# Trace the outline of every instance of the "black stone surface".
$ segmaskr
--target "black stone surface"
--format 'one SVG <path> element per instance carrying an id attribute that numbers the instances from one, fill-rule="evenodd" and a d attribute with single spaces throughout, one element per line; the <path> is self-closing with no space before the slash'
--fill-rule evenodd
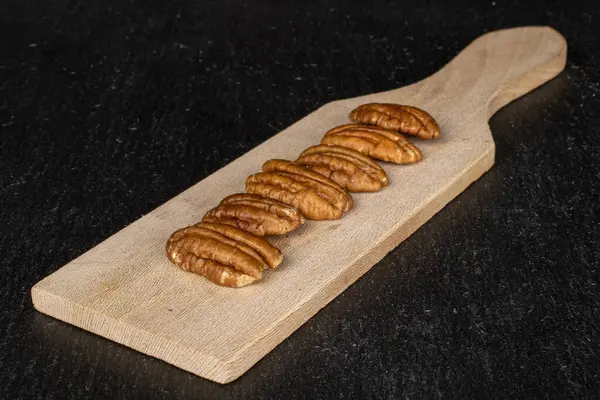
<path id="1" fill-rule="evenodd" d="M 0 3 L 0 399 L 263 398 L 596 398 L 600 397 L 600 245 L 600 133 L 600 7 L 582 2 L 415 2 L 243 1 L 68 0 L 8 1 Z M 399 87 L 432 74 L 479 34 L 499 28 L 547 24 L 564 34 L 570 46 L 567 69 L 553 81 L 500 111 L 490 122 L 497 146 L 497 165 L 235 383 L 221 386 L 33 311 L 29 291 L 33 284 L 112 234 L 328 101 Z"/>

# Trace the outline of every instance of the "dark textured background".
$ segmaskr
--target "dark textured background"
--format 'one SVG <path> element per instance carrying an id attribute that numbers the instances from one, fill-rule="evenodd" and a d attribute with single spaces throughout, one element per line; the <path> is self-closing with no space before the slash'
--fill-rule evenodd
<path id="1" fill-rule="evenodd" d="M 2 1 L 0 17 L 0 399 L 253 398 L 598 398 L 600 394 L 600 271 L 599 267 L 600 127 L 600 8 L 573 2 L 478 2 L 471 6 L 458 1 L 383 2 L 343 4 L 332 1 L 204 1 L 92 0 L 52 1 Z M 471 40 L 488 30 L 530 24 L 549 24 L 565 35 L 570 47 L 567 68 L 558 78 L 500 111 L 490 122 L 498 150 L 496 166 L 241 378 L 223 387 L 33 311 L 29 291 L 34 283 L 136 219 L 328 101 L 402 86 L 435 72 Z"/>

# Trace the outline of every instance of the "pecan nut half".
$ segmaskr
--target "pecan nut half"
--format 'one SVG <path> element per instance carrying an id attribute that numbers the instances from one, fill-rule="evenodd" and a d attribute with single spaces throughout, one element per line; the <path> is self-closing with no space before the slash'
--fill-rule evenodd
<path id="1" fill-rule="evenodd" d="M 358 130 L 361 131 L 369 132 L 381 135 L 395 142 L 399 142 L 406 139 L 403 135 L 395 131 L 387 129 L 380 128 L 376 126 L 369 125 L 363 124 L 352 123 L 350 124 L 346 124 L 335 127 L 329 130 L 326 134 L 333 134 L 344 131 Z"/>
<path id="2" fill-rule="evenodd" d="M 301 153 L 302 156 L 321 153 L 334 154 L 339 157 L 345 157 L 360 165 L 365 171 L 372 171 L 377 177 L 383 186 L 387 186 L 389 182 L 387 175 L 383 168 L 371 158 L 355 150 L 349 148 L 333 145 L 317 145 L 308 148 Z"/>
<path id="3" fill-rule="evenodd" d="M 271 268 L 275 268 L 280 265 L 283 260 L 283 257 L 281 251 L 272 245 L 266 240 L 256 236 L 246 231 L 230 225 L 215 223 L 201 222 L 193 226 L 210 230 L 227 238 L 235 241 L 247 246 L 251 249 L 258 253 L 260 258 Z"/>
<path id="4" fill-rule="evenodd" d="M 422 139 L 434 139 L 440 137 L 440 130 L 439 126 L 433 117 L 425 111 L 415 107 L 403 105 L 387 103 L 370 103 L 359 106 L 350 113 L 350 119 L 356 122 L 378 126 L 385 129 L 390 129 L 421 138 Z"/>
<path id="5" fill-rule="evenodd" d="M 353 199 L 342 186 L 329 178 L 306 167 L 287 160 L 273 159 L 264 163 L 262 168 L 264 172 L 276 172 L 289 177 L 314 189 L 322 196 L 331 201 L 336 207 L 340 208 L 345 212 L 349 211 L 353 206 Z"/>
<path id="6" fill-rule="evenodd" d="M 307 218 L 313 220 L 328 220 L 339 219 L 343 214 L 343 208 L 337 207 L 325 196 L 314 188 L 291 177 L 292 174 L 285 175 L 281 173 L 269 172 L 261 172 L 248 177 L 246 181 L 246 188 L 247 192 L 256 194 L 278 200 L 295 207 Z"/>
<path id="7" fill-rule="evenodd" d="M 243 243 L 239 243 L 229 238 L 214 231 L 200 226 L 197 224 L 192 227 L 196 228 L 195 233 L 200 234 L 204 237 L 213 239 L 240 249 L 240 250 L 256 259 L 261 261 L 260 270 L 266 269 L 267 265 L 265 261 L 262 257 L 256 250 L 249 246 Z"/>
<path id="8" fill-rule="evenodd" d="M 300 221 L 300 224 L 304 223 L 304 217 L 299 211 L 299 210 L 289 205 L 279 201 L 254 194 L 246 193 L 237 193 L 224 198 L 220 203 L 221 205 L 226 204 L 234 204 L 251 206 L 260 208 L 266 211 L 272 212 L 283 218 L 290 219 L 294 221 Z"/>
<path id="9" fill-rule="evenodd" d="M 270 205 L 260 206 L 237 204 L 221 204 L 207 212 L 203 218 L 203 222 L 221 223 L 234 226 L 247 231 L 257 236 L 272 235 L 281 235 L 286 234 L 296 229 L 303 223 L 300 214 L 295 217 L 289 216 L 279 215 L 274 212 L 270 211 Z"/>
<path id="10" fill-rule="evenodd" d="M 351 192 L 372 192 L 377 191 L 388 183 L 388 178 L 382 168 L 370 159 L 366 163 L 362 158 L 368 158 L 361 154 L 353 150 L 337 146 L 322 146 L 314 146 L 304 151 L 296 161 L 299 164 L 305 165 L 337 182 Z M 342 151 L 336 151 L 336 149 L 342 149 Z"/>
<path id="11" fill-rule="evenodd" d="M 349 148 L 368 156 L 380 160 L 400 164 L 409 164 L 422 160 L 421 151 L 403 136 L 398 133 L 395 141 L 385 135 L 375 132 L 371 129 L 363 129 L 351 124 L 342 128 L 336 127 L 326 133 L 321 142 L 322 144 L 335 145 Z"/>
<path id="12" fill-rule="evenodd" d="M 236 242 L 208 229 L 193 227 L 186 227 L 173 233 L 167 242 L 166 250 L 168 258 L 175 264 L 184 270 L 203 275 L 211 281 L 222 286 L 241 287 L 252 283 L 262 277 L 261 271 L 267 267 L 263 259 L 256 256 L 256 252 L 248 252 L 249 246 Z"/>

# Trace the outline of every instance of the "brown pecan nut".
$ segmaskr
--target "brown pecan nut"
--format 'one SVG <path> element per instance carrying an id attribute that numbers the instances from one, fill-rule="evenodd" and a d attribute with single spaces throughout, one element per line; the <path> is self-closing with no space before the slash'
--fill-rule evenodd
<path id="1" fill-rule="evenodd" d="M 422 156 L 420 150 L 401 135 L 398 135 L 399 139 L 395 141 L 379 133 L 374 132 L 371 130 L 362 129 L 351 126 L 343 129 L 335 128 L 326 133 L 321 142 L 323 144 L 336 145 L 353 149 L 365 155 L 380 160 L 400 164 L 410 164 L 421 160 Z"/>
<path id="2" fill-rule="evenodd" d="M 221 223 L 234 226 L 247 231 L 257 236 L 272 235 L 281 235 L 286 234 L 298 228 L 302 222 L 300 215 L 296 218 L 279 215 L 262 207 L 239 204 L 221 204 L 208 212 L 203 218 L 203 222 Z"/>
<path id="3" fill-rule="evenodd" d="M 245 286 L 262 277 L 261 271 L 266 268 L 265 262 L 252 251 L 248 252 L 249 246 L 236 242 L 208 229 L 193 227 L 187 227 L 174 232 L 168 240 L 166 248 L 168 258 L 175 264 L 184 270 L 203 275 L 211 281 L 222 286 L 237 287 Z"/>
<path id="4" fill-rule="evenodd" d="M 355 150 L 341 146 L 331 145 L 316 145 L 304 150 L 301 154 L 301 156 L 312 154 L 323 153 L 334 154 L 341 157 L 350 157 L 354 163 L 358 162 L 358 163 L 367 170 L 373 171 L 377 176 L 383 186 L 385 186 L 389 183 L 387 175 L 381 166 L 371 158 Z"/>
<path id="5" fill-rule="evenodd" d="M 247 192 L 256 194 L 278 200 L 295 207 L 307 218 L 313 220 L 328 220 L 339 219 L 343 214 L 343 208 L 337 207 L 321 193 L 314 188 L 291 177 L 292 174 L 285 175 L 281 173 L 269 172 L 261 172 L 248 177 L 246 181 L 246 188 Z"/>
<path id="6" fill-rule="evenodd" d="M 262 169 L 266 172 L 277 172 L 283 175 L 287 176 L 316 190 L 321 196 L 326 198 L 336 206 L 346 212 L 350 210 L 353 206 L 353 202 L 352 198 L 343 187 L 331 179 L 304 166 L 296 164 L 287 160 L 273 159 L 264 163 Z"/>
<path id="7" fill-rule="evenodd" d="M 232 240 L 236 241 L 249 247 L 260 255 L 260 256 L 269 267 L 274 268 L 281 264 L 283 257 L 281 251 L 272 245 L 266 240 L 234 226 L 216 223 L 201 222 L 193 226 L 213 231 Z"/>
<path id="8" fill-rule="evenodd" d="M 279 201 L 254 194 L 246 193 L 237 193 L 224 198 L 220 203 L 221 205 L 226 204 L 231 204 L 246 205 L 260 208 L 266 211 L 272 212 L 283 218 L 290 219 L 296 221 L 300 220 L 300 224 L 304 223 L 304 217 L 297 209 L 284 203 Z"/>
<path id="9" fill-rule="evenodd" d="M 379 126 L 381 128 L 394 130 L 423 139 L 434 139 L 440 137 L 440 129 L 434 118 L 426 112 L 418 108 L 410 106 L 387 103 L 370 103 L 359 106 L 350 113 L 350 119 L 355 122 Z"/>
<path id="10" fill-rule="evenodd" d="M 342 192 L 346 191 L 337 183 L 303 166 L 294 163 L 288 160 L 276 159 L 271 159 L 264 163 L 262 167 L 264 172 L 283 172 L 306 176 L 307 177 L 333 187 Z"/>
<path id="11" fill-rule="evenodd" d="M 343 185 L 350 192 L 375 192 L 381 189 L 381 184 L 370 176 L 355 168 L 351 169 L 352 164 L 347 161 L 337 157 L 333 157 L 323 154 L 315 154 L 315 155 L 306 156 L 312 160 L 305 160 L 306 165 L 315 171 L 328 177 Z"/>
<path id="12" fill-rule="evenodd" d="M 304 151 L 296 161 L 296 163 L 304 165 L 332 179 L 344 187 L 351 192 L 373 192 L 378 190 L 388 184 L 388 179 L 384 170 L 376 163 L 371 159 L 353 150 L 338 146 L 331 146 L 321 145 L 319 146 L 314 146 Z"/>
<path id="13" fill-rule="evenodd" d="M 214 239 L 228 245 L 232 246 L 241 250 L 245 253 L 260 261 L 261 261 L 260 269 L 261 271 L 267 268 L 267 263 L 263 258 L 254 248 L 243 243 L 229 238 L 217 232 L 207 228 L 200 226 L 200 223 L 188 228 L 195 228 L 194 234 L 201 235 L 205 238 L 209 238 Z"/>
<path id="14" fill-rule="evenodd" d="M 380 128 L 376 126 L 361 124 L 351 123 L 353 124 L 346 124 L 335 127 L 329 130 L 326 134 L 334 134 L 343 131 L 347 131 L 356 130 L 369 132 L 381 135 L 395 142 L 402 141 L 406 139 L 403 135 L 398 133 L 398 132 L 387 129 Z"/>

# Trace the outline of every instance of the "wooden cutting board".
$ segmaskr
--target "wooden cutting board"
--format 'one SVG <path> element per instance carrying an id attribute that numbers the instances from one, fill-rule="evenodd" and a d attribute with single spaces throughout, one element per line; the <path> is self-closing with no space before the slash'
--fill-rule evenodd
<path id="1" fill-rule="evenodd" d="M 206 378 L 223 383 L 236 379 L 398 245 L 493 165 L 495 148 L 487 121 L 498 109 L 554 77 L 565 67 L 567 45 L 561 34 L 547 27 L 527 27 L 487 33 L 473 42 L 439 72 L 424 80 L 403 88 L 327 104 L 125 228 L 32 287 L 32 302 L 39 311 L 107 338 Z M 303 149 L 318 143 L 325 131 L 337 125 L 347 123 L 349 111 L 366 102 L 389 102 L 413 105 L 429 111 L 441 126 L 441 139 L 415 142 L 425 155 L 422 162 L 406 166 L 385 164 L 391 185 L 376 193 L 354 195 L 355 207 L 339 221 L 309 222 L 289 236 L 275 238 L 271 241 L 283 251 L 285 261 L 278 269 L 266 272 L 259 283 L 240 289 L 219 287 L 196 275 L 182 271 L 166 259 L 165 243 L 170 234 L 178 228 L 198 222 L 205 213 L 227 195 L 244 190 L 245 177 L 260 170 L 262 163 L 271 158 L 295 159 Z"/>

